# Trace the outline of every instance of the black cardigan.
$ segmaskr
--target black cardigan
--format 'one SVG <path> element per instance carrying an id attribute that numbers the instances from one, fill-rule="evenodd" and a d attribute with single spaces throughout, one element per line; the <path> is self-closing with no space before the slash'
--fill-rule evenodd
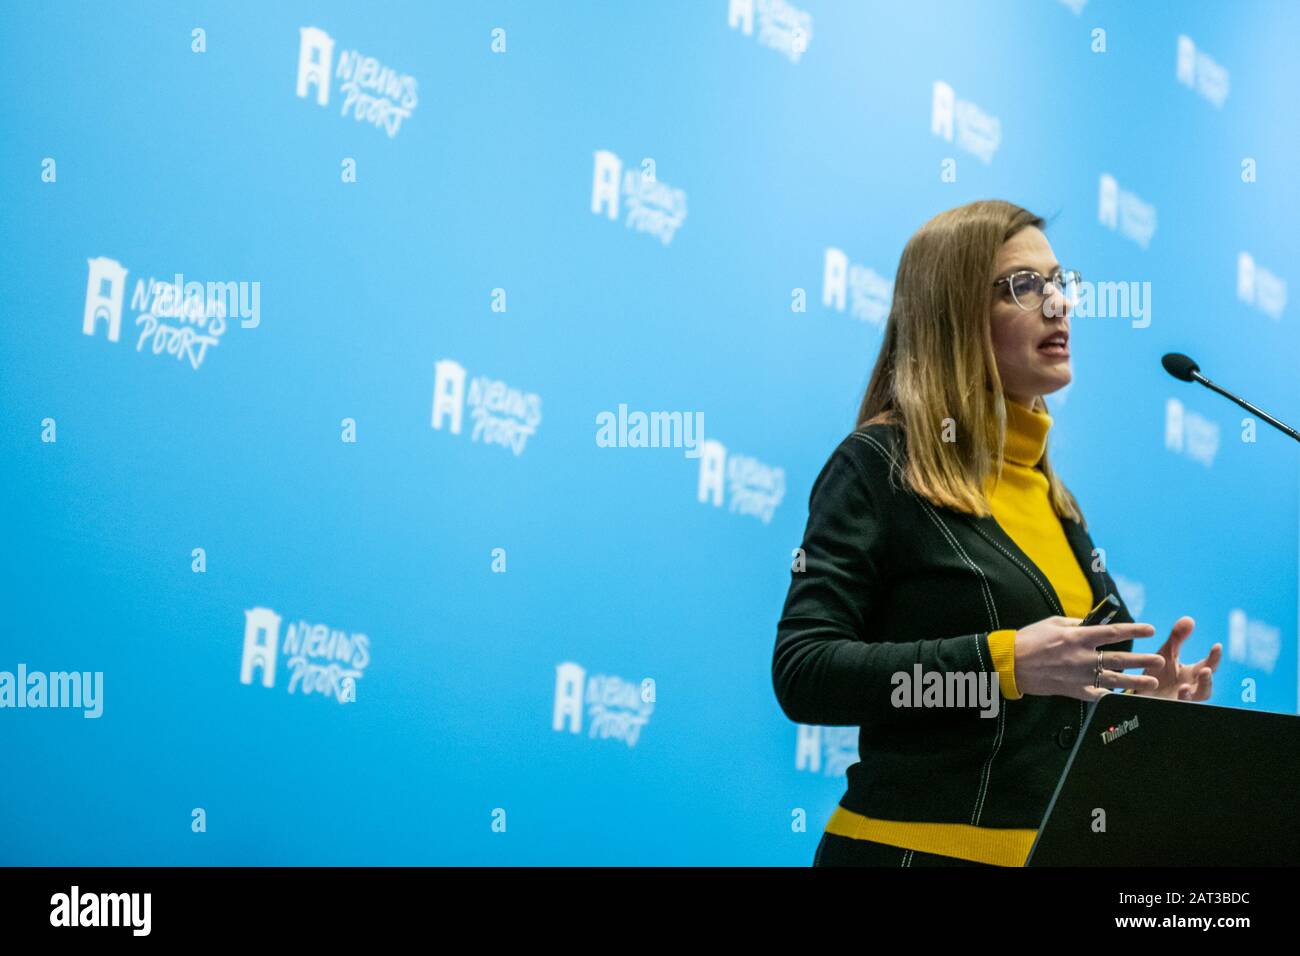
<path id="1" fill-rule="evenodd" d="M 1050 582 L 991 516 L 980 518 L 933 505 L 906 487 L 896 464 L 904 445 L 900 425 L 863 425 L 837 446 L 813 484 L 802 547 L 807 568 L 793 571 L 775 642 L 772 675 L 778 703 L 791 721 L 819 725 L 859 725 L 859 762 L 849 767 L 842 807 L 871 817 L 903 821 L 957 823 L 996 828 L 1038 828 L 1087 711 L 1088 703 L 1067 697 L 1027 695 L 1017 700 L 1001 699 L 997 718 L 981 717 L 978 708 L 898 708 L 891 705 L 892 675 L 920 663 L 924 671 L 996 672 L 986 636 L 994 630 L 1019 627 L 1064 612 Z M 1106 570 L 1094 570 L 1093 541 L 1083 525 L 1064 518 L 1064 532 L 1092 588 L 1093 603 L 1118 590 Z M 1131 639 L 1110 646 L 1113 650 L 1132 650 Z M 1114 622 L 1133 621 L 1125 605 Z"/>

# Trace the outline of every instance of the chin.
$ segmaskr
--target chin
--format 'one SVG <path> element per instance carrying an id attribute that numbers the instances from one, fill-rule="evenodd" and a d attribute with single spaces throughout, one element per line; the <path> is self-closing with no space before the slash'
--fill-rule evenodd
<path id="1" fill-rule="evenodd" d="M 1038 391 L 1040 395 L 1047 395 L 1063 389 L 1071 383 L 1072 376 L 1067 368 L 1062 375 L 1059 373 L 1054 375 L 1045 377 Z"/>

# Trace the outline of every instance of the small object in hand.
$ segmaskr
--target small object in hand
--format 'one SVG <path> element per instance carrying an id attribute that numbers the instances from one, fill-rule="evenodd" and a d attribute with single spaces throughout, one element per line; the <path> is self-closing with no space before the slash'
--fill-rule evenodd
<path id="1" fill-rule="evenodd" d="M 1122 606 L 1118 597 L 1113 593 L 1108 593 L 1087 615 L 1078 626 L 1094 626 L 1108 624 L 1119 612 Z"/>

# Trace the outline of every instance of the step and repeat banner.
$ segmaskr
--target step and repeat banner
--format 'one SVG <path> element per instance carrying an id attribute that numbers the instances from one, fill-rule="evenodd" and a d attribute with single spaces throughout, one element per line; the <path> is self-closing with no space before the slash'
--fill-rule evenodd
<path id="1" fill-rule="evenodd" d="M 770 656 L 814 477 L 849 430 L 879 346 L 901 248 L 931 215 L 977 198 L 1006 198 L 1043 215 L 1061 264 L 1082 271 L 1088 304 L 1072 320 L 1073 384 L 1051 398 L 1054 462 L 1077 496 L 1129 606 L 1163 638 L 1180 614 L 1197 619 L 1186 659 L 1224 642 L 1214 704 L 1297 712 L 1297 446 L 1220 397 L 1165 375 L 1158 357 L 1174 349 L 1283 419 L 1300 420 L 1295 374 L 1300 202 L 1299 5 L 1282 2 L 684 0 L 534 3 L 20 3 L 7 9 L 1 39 L 0 464 L 0 729 L 7 779 L 0 791 L 0 862 L 12 864 L 808 864 L 856 754 L 856 728 L 793 725 L 774 700 Z"/>

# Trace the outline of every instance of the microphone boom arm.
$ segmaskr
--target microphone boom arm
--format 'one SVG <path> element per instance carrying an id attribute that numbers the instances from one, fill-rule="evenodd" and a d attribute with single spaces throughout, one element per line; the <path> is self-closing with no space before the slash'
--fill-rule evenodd
<path id="1" fill-rule="evenodd" d="M 1202 375 L 1199 370 L 1193 369 L 1190 373 L 1191 377 L 1212 390 L 1236 403 L 1254 415 L 1259 417 L 1294 439 L 1300 442 L 1300 433 L 1294 429 L 1266 413 L 1247 401 L 1223 389 Z"/>

